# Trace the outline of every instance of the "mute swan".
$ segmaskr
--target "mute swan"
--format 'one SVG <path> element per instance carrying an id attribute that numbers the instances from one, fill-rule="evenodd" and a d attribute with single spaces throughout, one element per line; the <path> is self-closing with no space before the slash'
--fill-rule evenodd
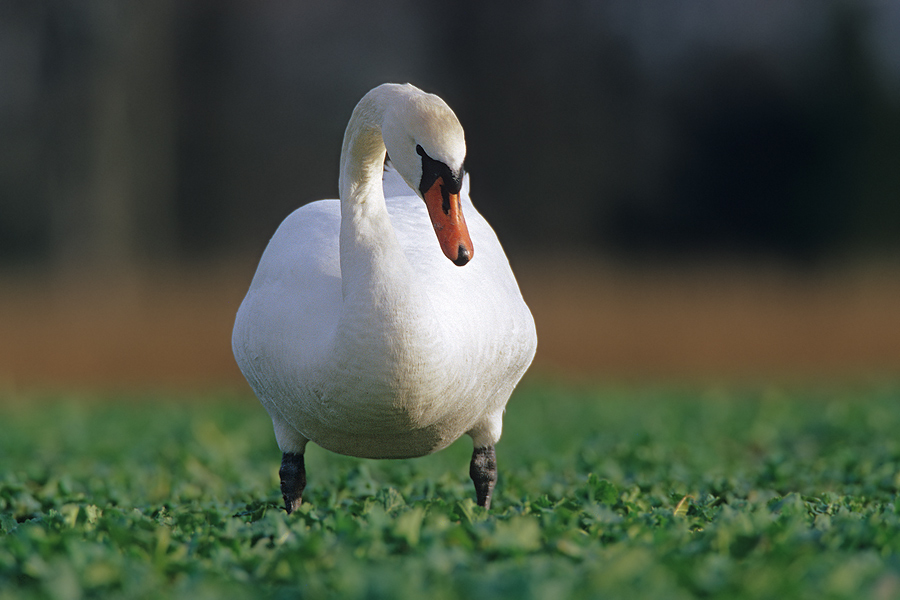
<path id="1" fill-rule="evenodd" d="M 489 508 L 497 475 L 494 445 L 500 439 L 503 413 L 512 391 L 533 359 L 537 343 L 534 323 L 495 233 L 470 203 L 468 175 L 464 173 L 465 144 L 463 128 L 445 101 L 410 85 L 384 84 L 368 92 L 354 109 L 344 136 L 340 164 L 340 200 L 322 200 L 302 206 L 284 220 L 267 246 L 235 322 L 231 346 L 240 369 L 272 419 L 276 439 L 283 456 L 279 474 L 287 513 L 299 508 L 306 479 L 303 455 L 308 440 L 339 454 L 370 458 L 419 457 L 442 449 L 466 433 L 474 440 L 470 471 L 479 505 Z M 385 168 L 386 150 L 392 166 Z"/>

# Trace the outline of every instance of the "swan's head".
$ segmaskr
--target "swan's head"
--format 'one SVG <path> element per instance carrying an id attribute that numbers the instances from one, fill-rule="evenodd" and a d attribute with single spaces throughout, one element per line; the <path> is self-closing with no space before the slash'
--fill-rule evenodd
<path id="1" fill-rule="evenodd" d="M 433 227 L 445 257 L 461 267 L 471 260 L 474 250 L 461 209 L 460 198 L 466 150 L 463 129 L 454 113 L 444 101 L 435 95 L 425 93 L 410 85 L 395 87 L 396 96 L 386 109 L 382 126 L 382 136 L 388 153 L 394 166 L 407 183 L 425 201 Z"/>

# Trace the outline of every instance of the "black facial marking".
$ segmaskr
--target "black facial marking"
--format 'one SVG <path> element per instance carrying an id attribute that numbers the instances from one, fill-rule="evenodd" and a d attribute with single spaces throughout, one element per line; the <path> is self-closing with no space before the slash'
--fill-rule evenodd
<path id="1" fill-rule="evenodd" d="M 442 199 L 442 210 L 446 216 L 449 214 L 451 206 L 450 205 L 449 191 L 446 185 L 442 183 L 441 187 Z"/>
<path id="2" fill-rule="evenodd" d="M 450 209 L 449 194 L 459 194 L 461 187 L 464 168 L 454 173 L 445 163 L 432 159 L 424 150 L 420 145 L 416 145 L 416 151 L 422 158 L 422 178 L 419 187 L 419 189 L 423 196 L 434 184 L 439 177 L 444 181 L 441 190 L 443 199 L 442 209 L 446 215 Z"/>

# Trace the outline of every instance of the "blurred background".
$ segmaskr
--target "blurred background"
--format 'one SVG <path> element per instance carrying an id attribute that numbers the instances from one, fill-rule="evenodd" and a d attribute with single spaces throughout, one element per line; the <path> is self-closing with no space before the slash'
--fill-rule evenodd
<path id="1" fill-rule="evenodd" d="M 521 0 L 517 2 L 330 1 L 14 0 L 0 4 L 0 390 L 37 386 L 185 386 L 242 385 L 230 353 L 230 325 L 264 246 L 282 219 L 303 202 L 336 196 L 340 139 L 353 106 L 366 91 L 384 81 L 409 82 L 444 97 L 466 128 L 473 201 L 498 232 L 536 317 L 540 342 L 535 372 L 588 378 L 889 377 L 900 371 L 900 5 L 884 0 L 757 0 L 739 3 L 713 0 Z"/>

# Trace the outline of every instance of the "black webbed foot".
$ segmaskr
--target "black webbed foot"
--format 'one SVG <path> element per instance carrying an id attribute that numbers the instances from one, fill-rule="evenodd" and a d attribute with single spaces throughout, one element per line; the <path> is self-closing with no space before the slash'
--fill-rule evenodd
<path id="1" fill-rule="evenodd" d="M 279 473 L 281 484 L 281 489 L 287 513 L 289 514 L 298 509 L 302 501 L 302 494 L 306 485 L 306 478 L 304 458 L 303 454 L 290 453 L 284 452 Z"/>
<path id="2" fill-rule="evenodd" d="M 496 455 L 494 446 L 488 446 L 481 448 L 475 448 L 472 457 L 470 465 L 470 476 L 474 483 L 476 492 L 477 504 L 487 509 L 490 509 L 492 493 L 497 479 Z"/>

